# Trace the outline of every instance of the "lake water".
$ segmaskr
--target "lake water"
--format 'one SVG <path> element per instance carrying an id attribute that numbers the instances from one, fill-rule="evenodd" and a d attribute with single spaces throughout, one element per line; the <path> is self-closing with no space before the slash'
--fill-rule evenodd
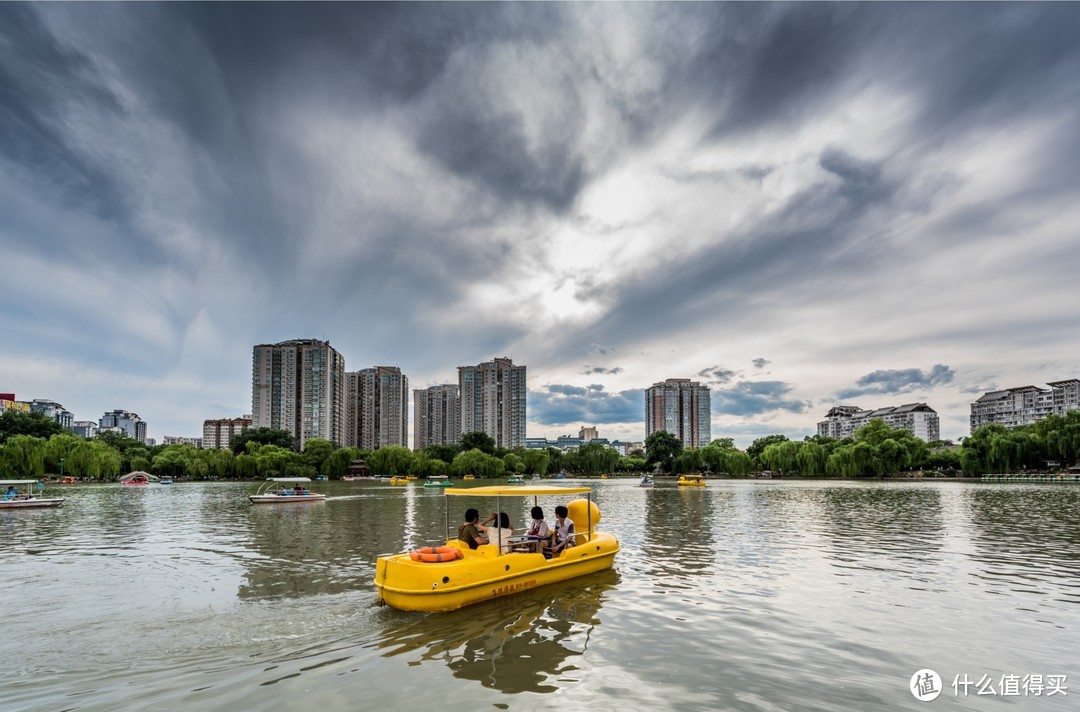
<path id="1" fill-rule="evenodd" d="M 877 710 L 926 708 L 1048 710 L 1077 709 L 1080 681 L 1080 485 L 715 481 L 704 489 L 680 489 L 668 481 L 644 490 L 633 480 L 594 481 L 603 528 L 617 534 L 623 547 L 614 570 L 443 614 L 405 613 L 378 606 L 373 580 L 376 556 L 439 541 L 447 497 L 437 490 L 372 482 L 325 482 L 326 502 L 252 506 L 246 498 L 256 484 L 206 483 L 137 488 L 112 485 L 52 487 L 69 498 L 59 510 L 0 511 L 0 589 L 5 609 L 0 638 L 0 708 L 7 710 L 241 710 L 477 709 L 712 710 Z M 932 703 L 919 702 L 908 689 L 911 676 L 924 667 L 939 673 L 945 691 Z M 455 528 L 466 505 L 489 511 L 493 501 L 449 498 Z M 503 502 L 517 527 L 524 525 L 530 503 Z M 1064 675 L 1067 694 L 1036 686 Z M 995 696 L 958 683 L 990 680 Z M 549 518 L 557 501 L 541 499 Z"/>

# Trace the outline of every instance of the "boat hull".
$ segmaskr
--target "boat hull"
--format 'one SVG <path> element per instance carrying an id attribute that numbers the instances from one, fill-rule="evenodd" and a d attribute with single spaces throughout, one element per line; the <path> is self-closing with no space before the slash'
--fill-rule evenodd
<path id="1" fill-rule="evenodd" d="M 611 568 L 620 546 L 613 534 L 598 531 L 590 541 L 567 550 L 559 557 L 548 560 L 538 553 L 512 553 L 499 555 L 497 546 L 486 545 L 472 551 L 454 539 L 447 544 L 463 550 L 464 558 L 448 562 L 414 562 L 407 553 L 377 558 L 376 583 L 380 602 L 401 610 L 432 612 L 448 611 Z"/>
<path id="2" fill-rule="evenodd" d="M 254 504 L 271 504 L 291 502 L 322 501 L 326 498 L 326 494 L 292 495 L 277 495 L 271 494 L 269 495 L 249 495 L 249 500 Z"/>
<path id="3" fill-rule="evenodd" d="M 35 498 L 33 499 L 28 499 L 5 501 L 0 501 L 0 509 L 42 508 L 60 506 L 65 500 L 65 498 Z"/>

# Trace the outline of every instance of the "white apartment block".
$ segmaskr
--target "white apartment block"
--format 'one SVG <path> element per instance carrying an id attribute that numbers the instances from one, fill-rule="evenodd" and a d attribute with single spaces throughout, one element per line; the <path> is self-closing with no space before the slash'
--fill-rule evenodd
<path id="1" fill-rule="evenodd" d="M 874 419 L 880 419 L 893 428 L 906 430 L 926 442 L 940 440 L 939 415 L 925 403 L 914 403 L 870 410 L 852 406 L 840 405 L 829 410 L 824 421 L 817 423 L 818 435 L 840 439 L 852 436 L 854 432 L 867 425 Z"/>
<path id="2" fill-rule="evenodd" d="M 397 366 L 378 366 L 345 374 L 345 397 L 344 442 L 346 447 L 356 447 L 366 450 L 373 450 L 392 445 L 407 447 L 408 421 L 408 379 Z"/>
<path id="3" fill-rule="evenodd" d="M 74 421 L 72 428 L 75 435 L 76 435 L 85 439 L 90 439 L 95 437 L 98 431 L 98 424 L 93 421 Z"/>
<path id="4" fill-rule="evenodd" d="M 457 445 L 461 436 L 460 402 L 459 387 L 453 384 L 443 384 L 424 389 L 414 389 L 414 449 L 419 450 L 429 445 Z"/>
<path id="5" fill-rule="evenodd" d="M 711 440 L 711 395 L 709 387 L 687 379 L 668 379 L 663 382 L 653 384 L 646 392 L 645 405 L 645 424 L 646 436 L 658 431 L 664 430 L 676 436 L 682 442 L 684 447 L 704 448 Z"/>
<path id="6" fill-rule="evenodd" d="M 1070 379 L 1048 383 L 1049 389 L 1027 386 L 987 392 L 971 404 L 970 423 L 971 432 L 985 425 L 1000 424 L 1009 429 L 1031 424 L 1053 414 L 1062 415 L 1071 410 L 1080 410 L 1080 379 Z"/>
<path id="7" fill-rule="evenodd" d="M 325 439 L 339 445 L 343 442 L 344 422 L 344 359 L 329 343 L 315 339 L 297 339 L 274 344 L 256 345 L 253 349 L 252 382 L 252 428 L 264 427 L 285 430 L 294 436 L 301 451 L 307 440 L 315 438 Z"/>
<path id="8" fill-rule="evenodd" d="M 116 410 L 105 413 L 99 421 L 99 432 L 108 431 L 112 428 L 119 428 L 126 436 L 145 443 L 147 439 L 147 424 L 137 414 L 122 410 Z"/>
<path id="9" fill-rule="evenodd" d="M 30 404 L 30 412 L 38 413 L 42 414 L 58 423 L 62 426 L 69 429 L 73 428 L 74 418 L 73 414 L 67 410 L 60 404 L 54 401 L 41 399 L 35 399 Z"/>
<path id="10" fill-rule="evenodd" d="M 203 445 L 203 438 L 188 437 L 168 436 L 163 436 L 163 445 L 182 445 L 186 444 L 191 445 L 198 449 L 202 449 Z"/>
<path id="11" fill-rule="evenodd" d="M 227 419 L 212 419 L 204 420 L 203 428 L 202 447 L 206 449 L 229 449 L 233 437 L 252 426 L 252 418 L 248 415 L 239 418 Z"/>
<path id="12" fill-rule="evenodd" d="M 462 433 L 482 431 L 494 438 L 497 446 L 510 449 L 524 445 L 526 430 L 526 365 L 515 366 L 511 359 L 503 357 L 474 366 L 464 366 L 458 367 Z"/>
<path id="13" fill-rule="evenodd" d="M 594 426 L 583 426 L 579 431 L 579 437 L 582 441 L 584 443 L 598 438 L 598 429 Z"/>

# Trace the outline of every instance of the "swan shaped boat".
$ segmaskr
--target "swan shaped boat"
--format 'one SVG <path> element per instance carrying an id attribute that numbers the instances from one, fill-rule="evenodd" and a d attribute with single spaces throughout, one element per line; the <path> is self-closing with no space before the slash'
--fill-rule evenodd
<path id="1" fill-rule="evenodd" d="M 446 488 L 446 532 L 450 532 L 450 498 L 456 496 L 496 498 L 496 511 L 501 511 L 500 498 L 531 496 L 535 505 L 538 497 L 586 494 L 586 499 L 576 499 L 567 503 L 568 517 L 575 524 L 574 544 L 550 560 L 540 553 L 537 540 L 515 535 L 501 544 L 482 544 L 475 550 L 456 538 L 448 538 L 444 546 L 426 547 L 410 552 L 377 557 L 375 582 L 380 603 L 397 609 L 432 612 L 447 611 L 611 568 L 621 546 L 613 534 L 594 529 L 601 517 L 598 507 L 591 500 L 589 487 L 526 486 Z"/>

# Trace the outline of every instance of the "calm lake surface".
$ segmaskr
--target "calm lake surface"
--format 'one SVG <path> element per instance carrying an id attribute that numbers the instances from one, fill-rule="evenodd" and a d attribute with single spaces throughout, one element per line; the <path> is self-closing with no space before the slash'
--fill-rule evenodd
<path id="1" fill-rule="evenodd" d="M 642 490 L 635 480 L 592 481 L 603 518 L 599 528 L 614 532 L 623 544 L 614 570 L 443 614 L 405 613 L 378 606 L 373 580 L 376 555 L 441 541 L 447 498 L 455 528 L 467 505 L 491 512 L 494 500 L 448 498 L 437 490 L 372 482 L 321 482 L 326 502 L 252 506 L 246 498 L 256 483 L 52 486 L 45 492 L 69 497 L 59 510 L 0 511 L 0 589 L 5 609 L 0 646 L 0 708 L 7 710 L 358 710 L 594 709 L 869 710 L 941 708 L 1059 710 L 1080 708 L 1080 485 L 714 481 L 706 489 L 679 489 L 670 481 Z M 1067 675 L 1068 695 L 1002 695 L 1001 676 Z M 918 702 L 909 690 L 910 676 L 926 667 L 939 673 L 945 691 L 932 703 Z M 993 678 L 994 697 L 951 687 L 957 676 Z M 516 527 L 524 526 L 531 501 L 502 500 Z M 558 500 L 540 499 L 550 519 Z"/>

